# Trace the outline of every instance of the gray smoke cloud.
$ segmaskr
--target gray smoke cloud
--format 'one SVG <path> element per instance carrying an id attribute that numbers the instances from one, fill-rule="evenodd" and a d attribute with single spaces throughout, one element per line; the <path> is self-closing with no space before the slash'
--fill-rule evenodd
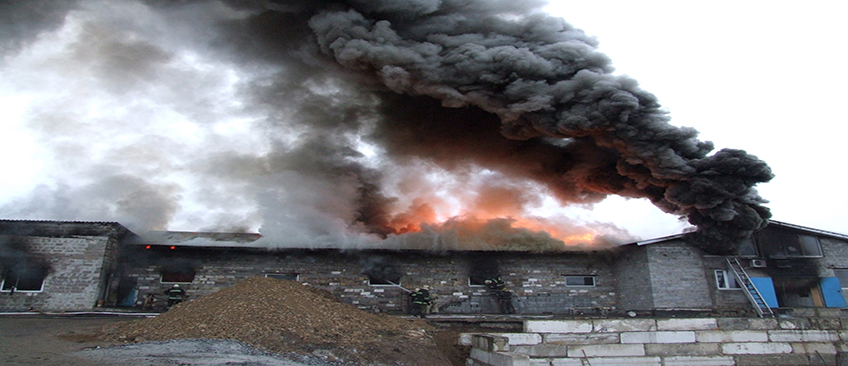
<path id="1" fill-rule="evenodd" d="M 411 199 L 432 196 L 427 177 L 449 174 L 457 186 L 478 192 L 470 204 L 481 210 L 508 215 L 539 204 L 538 194 L 551 194 L 563 205 L 597 203 L 609 195 L 648 199 L 667 213 L 684 216 L 698 228 L 692 241 L 711 252 L 732 252 L 739 241 L 764 225 L 771 214 L 753 187 L 774 177 L 765 163 L 741 150 L 726 149 L 713 153 L 713 144 L 698 140 L 695 129 L 673 126 L 656 98 L 630 77 L 615 75 L 610 59 L 597 51 L 597 40 L 557 18 L 542 13 L 540 1 L 163 1 L 79 2 L 74 9 L 39 2 L 43 21 L 25 30 L 1 32 L 2 42 L 17 51 L 30 41 L 70 23 L 79 30 L 61 54 L 61 62 L 46 62 L 40 67 L 55 72 L 69 68 L 90 78 L 71 79 L 83 86 L 96 86 L 104 100 L 126 104 L 127 113 L 92 120 L 72 103 L 44 103 L 30 124 L 43 132 L 43 143 L 66 157 L 81 179 L 69 187 L 45 187 L 2 212 L 86 219 L 86 212 L 102 212 L 106 217 L 139 222 L 133 228 L 165 229 L 179 211 L 191 211 L 182 220 L 213 228 L 261 225 L 263 235 L 284 245 L 350 243 L 458 240 L 461 224 L 428 225 L 414 237 L 405 233 L 403 217 L 419 220 L 432 217 L 433 206 L 415 205 Z M 192 136 L 148 129 L 151 105 L 164 106 L 190 123 Z M 545 247 L 555 240 L 540 232 L 513 230 L 501 219 L 482 224 L 507 237 Z M 73 138 L 124 136 L 130 131 L 144 137 L 96 149 Z M 109 162 L 110 175 L 79 163 L 81 156 Z M 30 17 L 34 9 L 24 2 L 4 6 L 18 17 Z M 185 208 L 180 198 L 191 198 L 198 209 Z M 204 72 L 205 68 L 229 70 L 229 74 Z M 475 181 L 482 171 L 491 177 L 482 183 Z M 221 120 L 244 121 L 222 125 Z"/>

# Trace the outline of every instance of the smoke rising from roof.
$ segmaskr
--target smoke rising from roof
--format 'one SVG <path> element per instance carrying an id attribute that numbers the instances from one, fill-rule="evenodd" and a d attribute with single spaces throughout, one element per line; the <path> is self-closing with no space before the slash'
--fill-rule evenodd
<path id="1" fill-rule="evenodd" d="M 698 229 L 697 242 L 712 252 L 730 251 L 738 240 L 764 225 L 770 214 L 753 187 L 772 178 L 768 165 L 743 151 L 727 149 L 712 153 L 713 144 L 698 140 L 695 129 L 672 126 L 657 100 L 629 77 L 614 75 L 610 59 L 596 50 L 597 41 L 560 19 L 541 13 L 538 1 L 155 1 L 81 2 L 73 9 L 40 2 L 5 5 L 13 13 L 28 16 L 36 5 L 46 15 L 24 31 L 0 33 L 12 62 L 32 62 L 37 50 L 50 55 L 29 68 L 35 75 L 61 75 L 63 90 L 29 111 L 30 128 L 41 130 L 41 142 L 71 177 L 42 188 L 1 211 L 14 216 L 83 220 L 119 220 L 134 229 L 164 229 L 179 216 L 203 229 L 242 228 L 261 222 L 261 231 L 270 241 L 288 245 L 375 242 L 387 237 L 390 244 L 418 239 L 430 231 L 439 240 L 463 237 L 461 228 L 480 227 L 533 238 L 528 246 L 559 241 L 544 232 L 512 227 L 512 223 L 550 194 L 562 205 L 591 205 L 611 195 L 648 199 L 667 213 L 686 216 Z M 626 232 L 600 229 L 595 239 L 616 235 L 619 241 L 630 239 Z M 86 90 L 93 103 L 76 104 L 71 91 Z M 95 106 L 122 106 L 115 115 L 97 115 Z M 41 38 L 41 49 L 23 47 Z M 578 235 L 590 230 L 574 227 Z M 42 82 L 58 83 L 44 76 Z"/>

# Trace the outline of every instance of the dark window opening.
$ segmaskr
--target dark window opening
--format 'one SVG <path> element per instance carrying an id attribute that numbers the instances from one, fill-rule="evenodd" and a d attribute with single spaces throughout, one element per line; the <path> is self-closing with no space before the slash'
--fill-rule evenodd
<path id="1" fill-rule="evenodd" d="M 758 234 L 757 241 L 760 247 L 769 258 L 779 259 L 786 258 L 797 258 L 822 257 L 822 252 L 818 237 L 787 230 L 773 229 L 771 230 L 765 230 Z"/>
<path id="2" fill-rule="evenodd" d="M 192 283 L 195 277 L 195 272 L 192 268 L 188 270 L 181 270 L 177 271 L 169 270 L 161 270 L 161 283 Z"/>
<path id="3" fill-rule="evenodd" d="M 368 275 L 369 285 L 374 286 L 381 286 L 385 285 L 392 286 L 400 286 L 400 275 L 390 277 L 379 277 L 371 275 Z"/>
<path id="4" fill-rule="evenodd" d="M 758 253 L 754 244 L 753 238 L 747 238 L 742 241 L 739 250 L 739 256 L 748 257 L 757 257 Z"/>
<path id="5" fill-rule="evenodd" d="M 269 273 L 264 275 L 266 278 L 270 278 L 286 280 L 293 281 L 298 281 L 299 277 L 299 273 Z"/>
<path id="6" fill-rule="evenodd" d="M 484 276 L 470 276 L 469 279 L 469 286 L 478 286 L 480 287 L 485 286 L 485 278 L 482 277 Z"/>
<path id="7" fill-rule="evenodd" d="M 43 283 L 46 278 L 48 272 L 46 268 L 38 268 L 29 270 L 21 271 L 18 273 L 12 270 L 8 270 L 5 272 L 3 282 L 0 291 L 7 292 L 17 291 L 32 292 L 38 292 L 42 291 Z"/>
<path id="8" fill-rule="evenodd" d="M 790 277 L 788 278 L 775 278 L 774 286 L 778 303 L 782 307 L 819 307 L 823 306 L 823 301 L 819 284 L 820 279 L 813 277 Z"/>
<path id="9" fill-rule="evenodd" d="M 595 276 L 565 276 L 565 283 L 567 287 L 595 287 Z"/>

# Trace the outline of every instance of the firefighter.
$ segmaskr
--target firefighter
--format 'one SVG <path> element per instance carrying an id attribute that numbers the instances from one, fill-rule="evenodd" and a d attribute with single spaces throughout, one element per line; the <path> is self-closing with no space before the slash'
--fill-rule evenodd
<path id="1" fill-rule="evenodd" d="M 186 291 L 184 289 L 180 288 L 178 284 L 174 284 L 172 288 L 169 289 L 164 292 L 168 297 L 168 301 L 167 305 L 169 308 L 174 305 L 183 301 L 186 295 Z"/>
<path id="2" fill-rule="evenodd" d="M 424 285 L 424 288 L 417 288 L 409 294 L 412 304 L 412 306 L 410 310 L 410 314 L 421 318 L 425 318 L 431 304 L 431 301 L 429 293 L 429 287 Z"/>
<path id="3" fill-rule="evenodd" d="M 500 276 L 496 276 L 483 281 L 492 295 L 501 313 L 506 314 L 515 314 L 515 309 L 512 303 L 512 292 L 507 288 L 505 283 Z"/>
<path id="4" fill-rule="evenodd" d="M 500 276 L 496 276 L 485 280 L 484 283 L 486 287 L 493 291 L 501 290 L 505 287 L 505 283 L 501 278 Z"/>

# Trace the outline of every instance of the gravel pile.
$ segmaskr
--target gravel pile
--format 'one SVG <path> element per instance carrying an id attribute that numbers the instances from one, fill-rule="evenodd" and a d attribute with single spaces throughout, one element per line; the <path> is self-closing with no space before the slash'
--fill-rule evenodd
<path id="1" fill-rule="evenodd" d="M 160 341 L 174 339 L 229 339 L 247 343 L 262 351 L 303 354 L 320 357 L 328 361 L 342 364 L 361 365 L 448 366 L 449 362 L 438 350 L 432 336 L 434 329 L 421 320 L 408 320 L 381 314 L 368 313 L 340 301 L 327 291 L 305 286 L 297 282 L 252 276 L 234 286 L 203 297 L 174 306 L 169 311 L 154 318 L 119 323 L 103 328 L 101 337 L 107 340 L 125 342 Z"/>

